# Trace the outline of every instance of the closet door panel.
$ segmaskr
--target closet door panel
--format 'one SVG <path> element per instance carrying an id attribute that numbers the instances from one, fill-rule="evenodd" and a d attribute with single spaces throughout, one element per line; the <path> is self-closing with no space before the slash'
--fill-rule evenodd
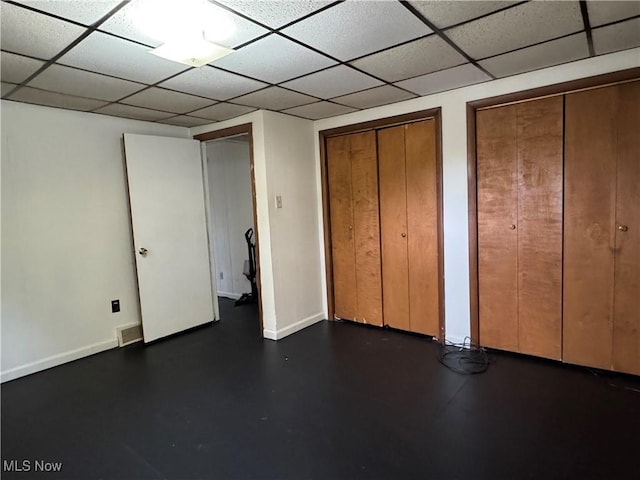
<path id="1" fill-rule="evenodd" d="M 612 329 L 614 264 L 615 216 L 617 119 L 617 102 L 616 87 L 609 87 L 565 95 L 565 197 L 563 333 L 563 361 L 607 369 L 612 368 Z"/>
<path id="2" fill-rule="evenodd" d="M 520 352 L 555 359 L 561 359 L 562 325 L 562 245 L 563 147 L 563 97 L 554 97 L 522 103 L 517 106 L 518 196 L 517 228 L 518 234 L 518 340 Z"/>
<path id="3" fill-rule="evenodd" d="M 346 319 L 355 319 L 357 310 L 355 249 L 353 233 L 352 179 L 350 152 L 350 140 L 348 136 L 339 136 L 326 139 L 327 155 L 330 219 L 332 252 L 334 303 L 334 313 L 336 317 Z"/>
<path id="4" fill-rule="evenodd" d="M 480 343 L 485 346 L 514 351 L 518 351 L 518 297 L 517 284 L 518 280 L 517 245 L 517 204 L 518 200 L 517 183 L 516 105 L 479 111 L 476 118 L 477 138 L 477 203 L 478 245 L 479 328 Z"/>
<path id="5" fill-rule="evenodd" d="M 409 307 L 411 331 L 431 335 L 438 335 L 439 323 L 439 309 L 438 226 L 438 205 L 436 141 L 436 132 L 434 119 L 405 125 L 406 179 L 407 209 L 407 234 L 409 267 Z"/>
<path id="6" fill-rule="evenodd" d="M 354 218 L 354 227 L 353 231 L 355 247 L 357 305 L 357 313 L 356 320 L 360 322 L 382 326 L 382 299 L 380 237 L 376 135 L 374 131 L 369 131 L 350 135 L 351 147 L 351 171 Z"/>
<path id="7" fill-rule="evenodd" d="M 409 309 L 409 275 L 406 214 L 407 210 L 405 158 L 405 129 L 403 125 L 378 131 L 378 151 L 380 203 L 381 239 L 382 248 L 383 308 L 385 324 L 398 329 L 410 330 Z"/>
<path id="8" fill-rule="evenodd" d="M 618 85 L 619 98 L 618 103 L 619 128 L 618 132 L 617 179 L 616 233 L 614 297 L 613 352 L 613 369 L 640 375 L 640 81 Z"/>

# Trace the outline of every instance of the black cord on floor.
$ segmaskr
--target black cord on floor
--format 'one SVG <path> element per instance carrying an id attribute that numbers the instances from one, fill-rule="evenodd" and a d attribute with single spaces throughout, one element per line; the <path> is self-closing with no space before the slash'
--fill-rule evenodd
<path id="1" fill-rule="evenodd" d="M 487 354 L 484 348 L 471 343 L 470 338 L 466 337 L 463 343 L 454 343 L 446 341 L 440 346 L 438 353 L 438 360 L 445 366 L 455 372 L 461 374 L 477 374 L 485 372 L 488 368 L 489 362 Z"/>

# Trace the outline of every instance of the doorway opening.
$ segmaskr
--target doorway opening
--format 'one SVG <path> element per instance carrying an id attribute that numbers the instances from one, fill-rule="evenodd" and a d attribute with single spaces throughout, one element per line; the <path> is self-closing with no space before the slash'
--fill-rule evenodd
<path id="1" fill-rule="evenodd" d="M 259 292 L 258 243 L 253 172 L 252 140 L 250 130 L 212 139 L 202 139 L 202 150 L 204 161 L 205 183 L 212 279 L 219 302 L 216 318 L 222 320 L 226 317 L 241 319 L 255 319 L 261 336 L 263 331 Z M 234 316 L 234 312 L 243 314 Z"/>

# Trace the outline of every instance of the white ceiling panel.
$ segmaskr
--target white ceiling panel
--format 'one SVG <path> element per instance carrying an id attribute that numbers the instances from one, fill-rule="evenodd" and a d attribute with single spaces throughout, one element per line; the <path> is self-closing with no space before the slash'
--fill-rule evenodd
<path id="1" fill-rule="evenodd" d="M 17 6 L 2 2 L 0 20 L 0 33 L 2 49 L 47 60 L 55 56 L 83 33 L 86 29 L 71 23 L 64 21 Z"/>
<path id="2" fill-rule="evenodd" d="M 519 3 L 518 1 L 453 1 L 431 0 L 413 0 L 409 2 L 437 27 L 444 28 L 482 16 L 503 8 Z"/>
<path id="3" fill-rule="evenodd" d="M 207 66 L 192 69 L 160 84 L 161 86 L 185 92 L 219 100 L 225 100 L 257 90 L 266 87 L 267 84 L 253 80 Z"/>
<path id="4" fill-rule="evenodd" d="M 595 53 L 598 55 L 636 47 L 640 47 L 640 18 L 630 20 L 606 27 L 597 28 L 592 31 L 593 40 Z"/>
<path id="5" fill-rule="evenodd" d="M 588 57 L 589 52 L 586 34 L 583 32 L 578 34 L 526 48 L 513 52 L 501 55 L 479 62 L 485 69 L 497 77 L 504 77 L 577 60 Z"/>
<path id="6" fill-rule="evenodd" d="M 350 63 L 363 70 L 387 81 L 393 82 L 429 73 L 465 63 L 466 59 L 437 35 L 427 37 L 362 58 Z"/>
<path id="7" fill-rule="evenodd" d="M 587 0 L 587 7 L 591 26 L 594 27 L 608 23 L 640 15 L 640 1 L 635 0 L 617 1 L 601 1 Z"/>
<path id="8" fill-rule="evenodd" d="M 108 115 L 128 118 L 149 121 L 155 121 L 168 118 L 174 115 L 165 112 L 157 111 L 149 109 L 115 103 L 99 108 L 94 112 Z"/>
<path id="9" fill-rule="evenodd" d="M 195 116 L 206 118 L 211 120 L 220 121 L 239 116 L 250 112 L 256 110 L 256 108 L 226 103 L 218 103 L 218 104 L 195 111 L 190 113 Z"/>
<path id="10" fill-rule="evenodd" d="M 160 119 L 159 123 L 163 123 L 171 125 L 186 127 L 194 127 L 209 124 L 213 122 L 208 119 L 204 119 L 191 116 L 183 115 L 178 115 L 180 116 L 171 117 L 167 119 L 161 120 Z"/>
<path id="11" fill-rule="evenodd" d="M 384 83 L 344 65 L 340 65 L 326 70 L 305 76 L 283 84 L 288 88 L 321 98 L 330 98 L 378 86 Z"/>
<path id="12" fill-rule="evenodd" d="M 144 83 L 155 83 L 179 72 L 186 70 L 187 66 L 161 58 L 155 55 L 150 54 L 148 48 L 134 43 L 99 32 L 94 32 L 57 61 L 64 64 Z"/>
<path id="13" fill-rule="evenodd" d="M 491 78 L 472 64 L 466 64 L 460 66 L 407 80 L 396 83 L 396 85 L 423 96 L 474 84 L 489 80 Z"/>
<path id="14" fill-rule="evenodd" d="M 140 26 L 139 17 L 144 14 L 144 10 L 158 3 L 158 0 L 134 0 L 100 26 L 100 30 L 112 33 L 151 46 L 158 46 L 166 40 L 155 37 Z M 207 38 L 218 44 L 230 48 L 235 47 L 269 32 L 256 24 L 211 3 L 206 5 L 219 15 L 229 19 L 235 24 L 235 32 L 226 39 Z"/>
<path id="15" fill-rule="evenodd" d="M 107 102 L 62 94 L 55 92 L 51 92 L 34 88 L 27 87 L 23 87 L 9 97 L 11 100 L 42 105 L 74 110 L 88 111 L 103 106 Z"/>
<path id="16" fill-rule="evenodd" d="M 284 38 L 276 34 L 257 41 L 213 63 L 216 66 L 272 83 L 277 83 L 334 65 L 336 62 L 305 47 Z"/>
<path id="17" fill-rule="evenodd" d="M 447 31 L 447 35 L 468 54 L 475 59 L 479 59 L 495 55 L 533 44 L 579 31 L 584 28 L 578 1 L 534 1 L 494 14 L 479 20 L 473 21 Z"/>
<path id="18" fill-rule="evenodd" d="M 115 101 L 142 89 L 145 85 L 116 78 L 54 64 L 49 67 L 30 82 L 29 86 L 40 88 L 47 90 L 79 96 L 111 101 Z"/>
<path id="19" fill-rule="evenodd" d="M 358 57 L 428 34 L 431 30 L 398 2 L 393 1 L 369 1 L 365 2 L 347 1 L 312 16 L 283 30 L 284 33 L 326 53 L 344 61 Z"/>
<path id="20" fill-rule="evenodd" d="M 271 87 L 234 99 L 234 102 L 244 105 L 271 110 L 280 110 L 314 102 L 318 99 L 278 87 Z"/>
<path id="21" fill-rule="evenodd" d="M 356 110 L 356 109 L 323 101 L 290 109 L 283 112 L 313 120 L 335 116 L 352 112 Z"/>
<path id="22" fill-rule="evenodd" d="M 120 3 L 120 0 L 25 0 L 21 0 L 19 3 L 27 5 L 36 9 L 81 23 L 85 25 L 91 25 L 108 13 Z"/>
<path id="23" fill-rule="evenodd" d="M 123 100 L 122 103 L 152 109 L 183 114 L 198 109 L 208 106 L 214 103 L 212 100 L 160 88 L 156 87 L 152 87 L 148 89 L 133 95 Z"/>
<path id="24" fill-rule="evenodd" d="M 416 95 L 389 85 L 379 87 L 331 99 L 338 103 L 357 108 L 363 109 L 402 101 L 417 97 Z"/>
<path id="25" fill-rule="evenodd" d="M 14 89 L 17 85 L 11 83 L 1 82 L 1 89 L 0 96 L 4 97 L 7 94 Z"/>
<path id="26" fill-rule="evenodd" d="M 279 28 L 313 12 L 333 2 L 329 1 L 301 0 L 263 0 L 259 1 L 253 0 L 220 0 L 221 3 L 238 12 L 248 16 L 257 21 L 272 28 Z"/>
<path id="27" fill-rule="evenodd" d="M 22 82 L 44 65 L 44 62 L 26 57 L 5 52 L 1 52 L 1 61 L 0 72 L 2 80 L 7 82 L 18 83 Z"/>

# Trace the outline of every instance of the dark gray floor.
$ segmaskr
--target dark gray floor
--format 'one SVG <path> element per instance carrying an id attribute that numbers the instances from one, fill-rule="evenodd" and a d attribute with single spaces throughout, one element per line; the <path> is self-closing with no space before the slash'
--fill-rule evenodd
<path id="1" fill-rule="evenodd" d="M 497 352 L 487 373 L 471 377 L 456 374 L 437 363 L 437 345 L 422 337 L 346 323 L 322 322 L 277 343 L 258 339 L 255 312 L 249 305 L 234 309 L 230 301 L 222 301 L 223 321 L 146 347 L 139 344 L 94 356 L 2 385 L 2 460 L 30 460 L 31 472 L 3 473 L 2 478 L 155 479 L 365 479 L 626 479 L 640 479 L 640 378 L 606 375 L 551 362 Z M 35 460 L 64 463 L 60 474 L 34 472 Z"/>

